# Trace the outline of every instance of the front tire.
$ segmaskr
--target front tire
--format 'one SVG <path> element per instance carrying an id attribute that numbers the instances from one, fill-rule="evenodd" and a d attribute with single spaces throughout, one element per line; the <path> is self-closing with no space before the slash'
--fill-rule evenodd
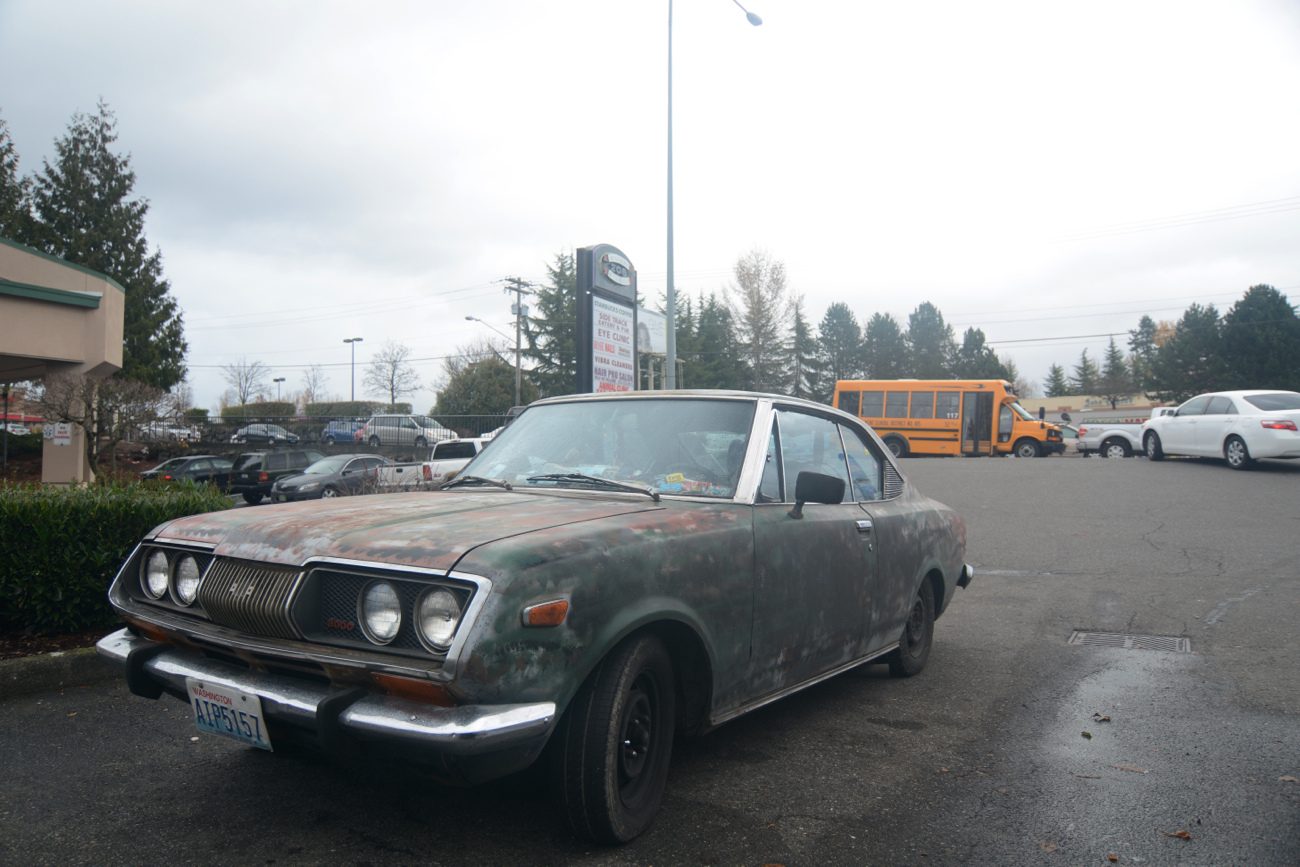
<path id="1" fill-rule="evenodd" d="M 336 488 L 331 487 L 327 487 L 322 491 L 321 496 L 323 499 L 330 498 L 336 498 L 342 495 L 340 493 Z"/>
<path id="2" fill-rule="evenodd" d="M 335 440 L 333 435 L 327 435 L 323 438 L 322 442 L 328 445 L 335 445 Z"/>
<path id="3" fill-rule="evenodd" d="M 1159 436 L 1153 432 L 1148 432 L 1144 440 L 1144 446 L 1146 455 L 1150 461 L 1162 461 L 1164 457 Z"/>
<path id="4" fill-rule="evenodd" d="M 1229 437 L 1225 442 L 1224 449 L 1224 456 L 1229 466 L 1235 470 L 1245 470 L 1250 468 L 1254 462 L 1249 453 L 1248 447 L 1240 437 L 1234 435 Z"/>
<path id="5" fill-rule="evenodd" d="M 935 615 L 933 594 L 929 582 L 925 580 L 919 590 L 901 637 L 899 647 L 889 656 L 889 667 L 891 676 L 903 678 L 915 676 L 924 669 L 932 647 Z"/>
<path id="6" fill-rule="evenodd" d="M 565 818 L 576 833 L 606 844 L 626 843 L 642 833 L 652 821 L 660 803 L 668 771 L 675 716 L 675 691 L 672 661 L 664 644 L 651 634 L 632 637 L 613 650 L 590 675 L 563 716 L 554 736 L 553 780 Z"/>
<path id="7" fill-rule="evenodd" d="M 1111 439 L 1103 443 L 1100 450 L 1101 456 L 1105 458 L 1126 458 L 1130 457 L 1132 453 L 1128 444 L 1121 440 Z"/>
<path id="8" fill-rule="evenodd" d="M 381 444 L 379 437 L 373 434 L 369 439 L 369 445 L 372 447 L 379 447 Z"/>
<path id="9" fill-rule="evenodd" d="M 420 437 L 415 440 L 414 446 L 417 448 L 423 448 L 427 447 L 427 442 L 424 437 Z"/>
<path id="10" fill-rule="evenodd" d="M 1016 443 L 1013 452 L 1017 458 L 1032 458 L 1040 456 L 1041 452 L 1038 443 L 1032 439 L 1025 438 Z"/>

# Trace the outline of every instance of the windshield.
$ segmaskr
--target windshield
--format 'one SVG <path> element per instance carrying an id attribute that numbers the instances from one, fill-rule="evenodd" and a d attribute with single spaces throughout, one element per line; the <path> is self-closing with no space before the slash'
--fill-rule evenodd
<path id="1" fill-rule="evenodd" d="M 306 467 L 302 472 L 304 474 L 330 474 L 339 472 L 348 461 L 352 459 L 352 456 L 335 456 L 319 460 Z"/>
<path id="2" fill-rule="evenodd" d="M 1280 392 L 1276 393 L 1245 396 L 1244 400 L 1261 410 L 1268 412 L 1288 411 L 1300 409 L 1300 393 L 1290 392 Z"/>
<path id="3" fill-rule="evenodd" d="M 1017 402 L 1013 402 L 1009 404 L 1013 410 L 1022 420 L 1031 421 L 1038 421 L 1037 417 L 1031 414 Z"/>
<path id="4" fill-rule="evenodd" d="M 599 488 L 598 483 L 578 478 L 559 478 L 557 474 L 583 474 L 610 480 L 640 484 L 662 493 L 727 498 L 734 496 L 753 418 L 754 405 L 751 401 L 695 399 L 648 399 L 577 402 L 532 407 L 493 439 L 493 445 L 469 463 L 459 475 L 502 479 L 518 488 L 534 487 Z"/>

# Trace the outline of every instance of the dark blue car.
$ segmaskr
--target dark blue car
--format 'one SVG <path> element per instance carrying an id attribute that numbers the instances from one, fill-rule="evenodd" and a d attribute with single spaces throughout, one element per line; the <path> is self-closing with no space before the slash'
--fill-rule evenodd
<path id="1" fill-rule="evenodd" d="M 364 426 L 364 422 L 354 421 L 330 421 L 322 431 L 320 437 L 321 442 L 331 444 L 337 442 L 352 443 L 354 439 L 354 434 Z"/>

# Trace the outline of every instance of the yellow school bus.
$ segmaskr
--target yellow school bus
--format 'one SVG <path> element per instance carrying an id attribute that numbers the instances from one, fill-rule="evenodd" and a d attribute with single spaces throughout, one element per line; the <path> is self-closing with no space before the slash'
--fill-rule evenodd
<path id="1" fill-rule="evenodd" d="M 833 406 L 862 418 L 881 437 L 895 455 L 984 455 L 1013 454 L 1021 458 L 1063 453 L 1065 448 L 1059 427 L 1037 419 L 1019 404 L 1011 384 L 1003 380 L 891 380 L 887 381 L 837 381 Z"/>

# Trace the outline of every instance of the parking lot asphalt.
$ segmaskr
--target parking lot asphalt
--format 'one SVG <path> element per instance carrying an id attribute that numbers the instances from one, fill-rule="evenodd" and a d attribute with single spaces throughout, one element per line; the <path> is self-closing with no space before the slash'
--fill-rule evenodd
<path id="1" fill-rule="evenodd" d="M 911 459 L 903 467 L 921 490 L 964 514 L 976 580 L 937 622 L 935 648 L 926 672 L 910 680 L 890 680 L 883 666 L 865 666 L 757 711 L 700 738 L 679 739 L 660 816 L 644 836 L 621 848 L 595 847 L 560 830 L 543 787 L 529 774 L 471 790 L 448 790 L 405 768 L 348 768 L 288 749 L 269 754 L 199 735 L 183 703 L 137 699 L 118 681 L 0 701 L 6 748 L 0 752 L 0 864 L 165 864 L 209 857 L 216 840 L 227 863 L 324 864 L 986 864 L 1300 864 L 1300 784 L 1300 672 L 1294 664 L 1299 597 L 1300 465 L 1273 461 L 1243 474 L 1214 461 Z M 1190 653 L 1068 645 L 1074 630 L 1187 638 Z"/>

